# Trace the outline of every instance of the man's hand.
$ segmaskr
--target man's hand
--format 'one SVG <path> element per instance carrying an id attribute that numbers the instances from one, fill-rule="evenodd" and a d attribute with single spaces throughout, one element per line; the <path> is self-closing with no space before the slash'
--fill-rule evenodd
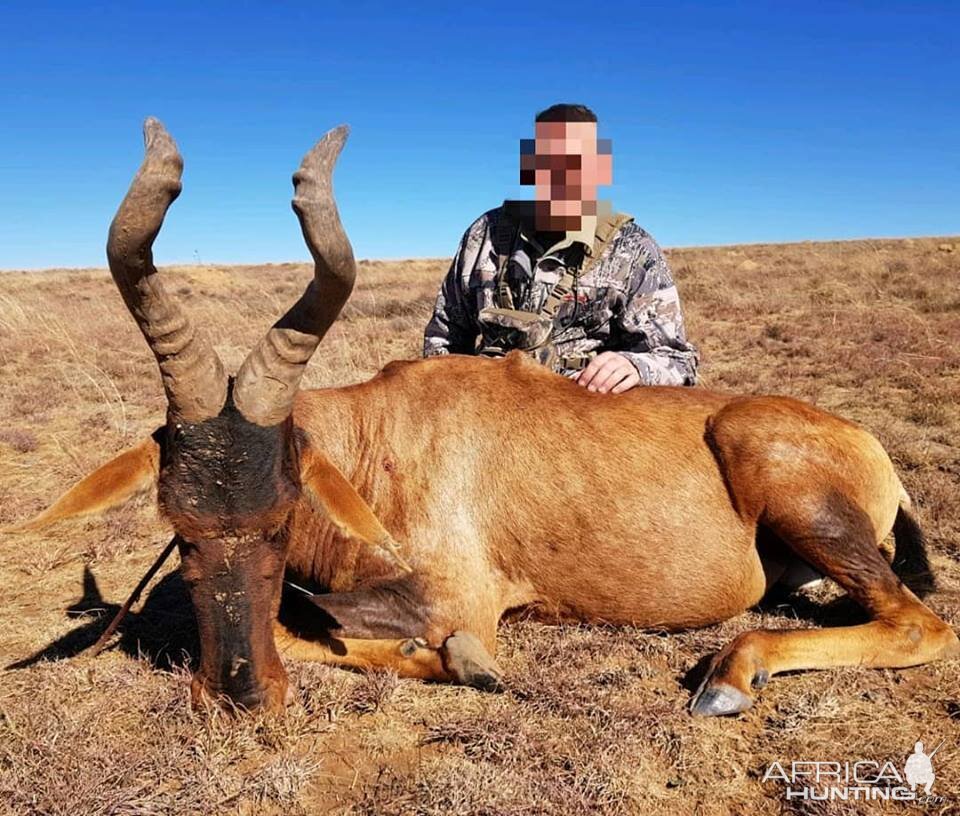
<path id="1" fill-rule="evenodd" d="M 606 393 L 622 393 L 640 384 L 640 377 L 635 367 L 629 360 L 619 353 L 607 351 L 601 353 L 591 360 L 587 367 L 576 377 L 576 381 L 582 386 L 593 392 Z"/>

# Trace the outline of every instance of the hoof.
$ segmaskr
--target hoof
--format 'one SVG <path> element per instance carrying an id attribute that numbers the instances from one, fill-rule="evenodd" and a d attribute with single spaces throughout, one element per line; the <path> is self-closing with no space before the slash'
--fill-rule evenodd
<path id="1" fill-rule="evenodd" d="M 451 635 L 443 644 L 443 657 L 446 668 L 459 683 L 485 691 L 498 692 L 504 690 L 503 674 L 496 662 L 476 636 L 469 632 L 460 630 Z"/>
<path id="2" fill-rule="evenodd" d="M 719 716 L 736 714 L 749 709 L 752 705 L 752 699 L 745 694 L 732 686 L 725 683 L 719 683 L 712 685 L 704 685 L 697 693 L 691 705 L 691 712 L 697 716 Z"/>

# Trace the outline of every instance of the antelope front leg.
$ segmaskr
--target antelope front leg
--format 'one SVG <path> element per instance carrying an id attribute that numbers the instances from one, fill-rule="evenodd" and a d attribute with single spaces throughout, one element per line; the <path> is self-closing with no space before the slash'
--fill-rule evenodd
<path id="1" fill-rule="evenodd" d="M 306 639 L 298 636 L 278 621 L 274 627 L 274 637 L 279 654 L 292 658 L 362 669 L 383 669 L 395 671 L 400 677 L 453 682 L 489 691 L 502 689 L 502 671 L 477 638 L 469 632 L 459 631 L 446 638 L 440 648 L 433 648 L 423 638 L 391 639 L 369 639 L 329 637 L 321 639 Z"/>
<path id="2" fill-rule="evenodd" d="M 274 631 L 279 652 L 294 658 L 358 668 L 377 668 L 393 670 L 403 677 L 453 682 L 486 690 L 499 690 L 502 686 L 502 671 L 480 638 L 453 622 L 444 622 L 421 600 L 409 577 L 359 591 L 305 596 L 296 611 L 284 609 Z M 491 630 L 495 639 L 496 621 Z"/>
<path id="3" fill-rule="evenodd" d="M 422 638 L 394 639 L 366 639 L 327 637 L 320 639 L 308 639 L 300 637 L 277 621 L 274 628 L 274 636 L 278 652 L 283 657 L 362 669 L 382 669 L 395 671 L 399 676 L 411 678 L 433 680 L 453 680 L 445 669 L 439 650 L 430 648 Z"/>

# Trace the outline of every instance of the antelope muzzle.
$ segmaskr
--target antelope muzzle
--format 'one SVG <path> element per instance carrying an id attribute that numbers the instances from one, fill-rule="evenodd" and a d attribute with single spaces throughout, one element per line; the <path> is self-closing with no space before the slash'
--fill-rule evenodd
<path id="1" fill-rule="evenodd" d="M 274 644 L 272 625 L 277 616 L 288 543 L 287 520 L 300 492 L 290 420 L 268 428 L 248 422 L 234 407 L 231 393 L 219 416 L 196 423 L 170 418 L 162 451 L 158 496 L 162 512 L 178 532 L 183 578 L 188 587 L 200 636 L 201 662 L 193 682 L 194 701 L 224 698 L 243 708 L 276 707 L 283 705 L 287 689 L 286 675 Z"/>
<path id="2" fill-rule="evenodd" d="M 258 534 L 237 534 L 196 544 L 185 542 L 181 545 L 182 573 L 189 590 L 200 637 L 201 659 L 191 685 L 194 706 L 208 702 L 226 703 L 248 710 L 260 708 L 277 709 L 285 705 L 288 689 L 287 676 L 274 644 L 272 622 L 276 617 L 284 566 L 283 542 Z"/>

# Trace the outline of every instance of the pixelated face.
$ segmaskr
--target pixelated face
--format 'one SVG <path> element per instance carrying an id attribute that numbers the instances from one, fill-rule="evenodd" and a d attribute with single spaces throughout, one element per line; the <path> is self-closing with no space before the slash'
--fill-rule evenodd
<path id="1" fill-rule="evenodd" d="M 597 123 L 587 122 L 541 122 L 535 124 L 535 139 L 521 139 L 520 184 L 535 186 L 537 206 L 537 228 L 542 229 L 576 230 L 580 228 L 582 215 L 596 215 L 597 187 L 612 183 L 612 147 L 610 139 L 597 140 Z"/>

